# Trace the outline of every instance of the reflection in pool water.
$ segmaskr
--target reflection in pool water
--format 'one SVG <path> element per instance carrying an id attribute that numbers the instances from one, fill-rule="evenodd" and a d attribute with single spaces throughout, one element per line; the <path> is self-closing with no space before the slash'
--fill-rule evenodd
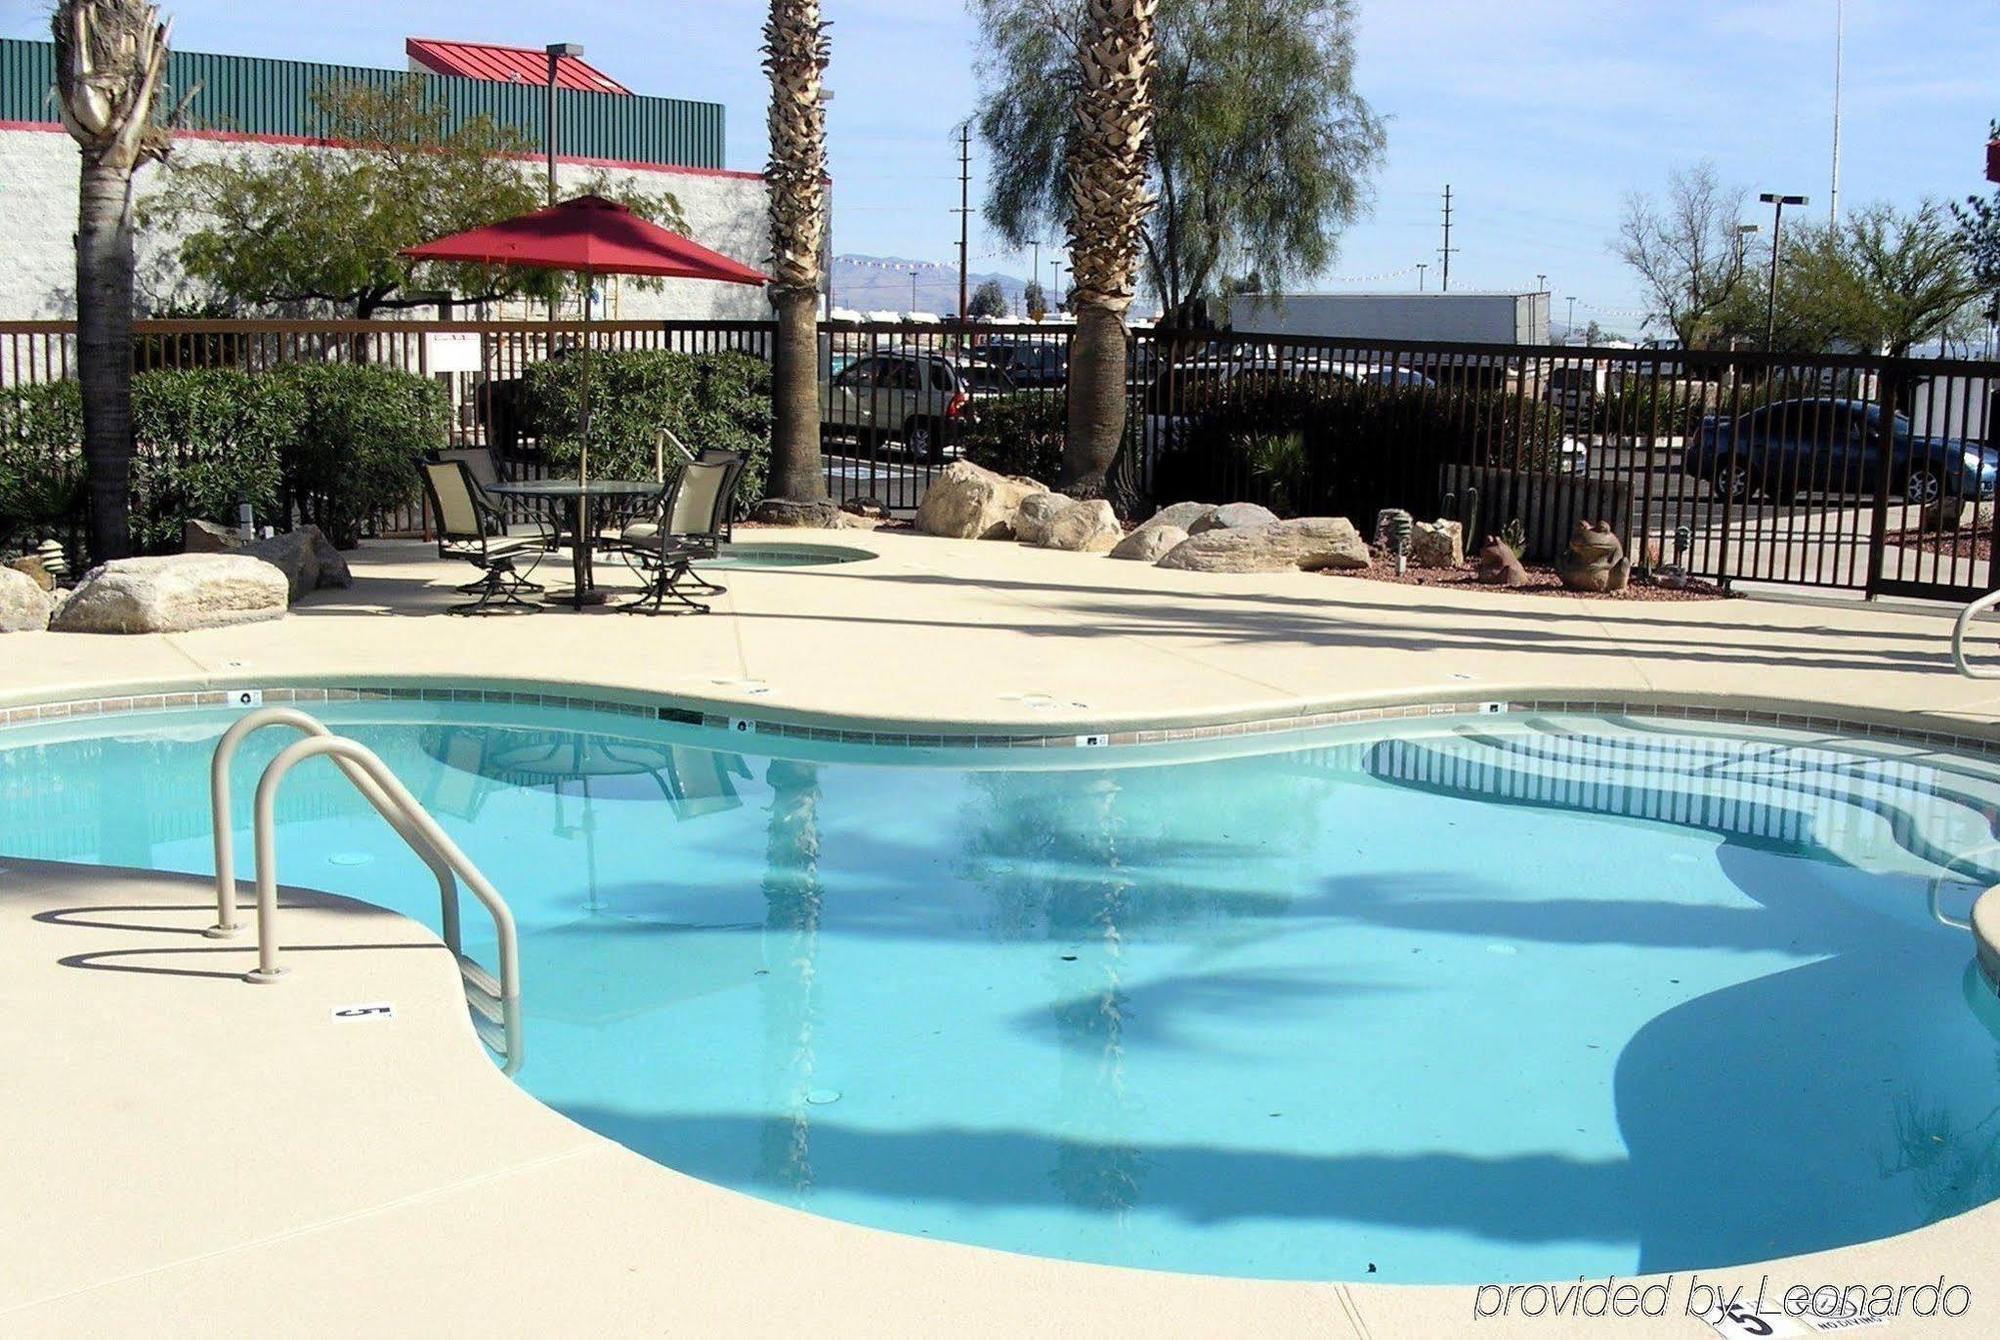
<path id="1" fill-rule="evenodd" d="M 1993 840 L 2000 769 L 1891 745 L 1788 736 L 1746 740 L 1655 721 L 1509 718 L 1370 737 L 1339 733 L 1106 755 L 934 754 L 801 744 L 788 759 L 728 752 L 713 734 L 629 717 L 520 707 L 380 703 L 329 707 L 329 721 L 377 748 L 510 898 L 523 930 L 530 1090 L 583 1123 L 688 1173 L 813 1211 L 893 1229 L 1085 1260 L 1245 1275 L 1420 1281 L 1514 1280 L 1714 1266 L 1856 1242 L 1921 1225 L 2000 1196 L 2000 1004 L 1974 974 L 1966 932 L 1933 918 L 1926 894 L 1941 862 Z M 12 730 L 0 736 L 0 855 L 207 870 L 204 768 L 222 718 L 159 716 Z M 283 879 L 354 893 L 436 923 L 420 867 L 319 764 L 302 769 L 281 802 Z M 1945 915 L 2000 873 L 1973 862 L 1945 884 Z M 241 818 L 259 767 L 284 741 L 263 737 L 238 767 Z"/>

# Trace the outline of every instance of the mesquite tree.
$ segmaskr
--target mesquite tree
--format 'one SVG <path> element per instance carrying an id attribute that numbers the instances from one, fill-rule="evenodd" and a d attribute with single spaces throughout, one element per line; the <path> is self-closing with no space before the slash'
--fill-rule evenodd
<path id="1" fill-rule="evenodd" d="M 1149 191 L 1156 0 L 1090 0 L 1077 56 L 1080 79 L 1075 104 L 1075 126 L 1068 157 L 1072 291 L 1069 300 L 1077 321 L 1069 364 L 1068 415 L 1061 488 L 1081 496 L 1101 496 L 1123 435 L 1126 413 L 1127 331 L 1124 320 L 1133 298 L 1144 223 L 1152 202 Z"/>
<path id="2" fill-rule="evenodd" d="M 78 369 L 82 392 L 84 452 L 89 482 L 89 533 L 92 556 L 99 561 L 126 556 L 131 548 L 128 514 L 132 447 L 131 391 L 135 253 L 132 184 L 141 163 L 165 159 L 171 143 L 170 118 L 163 124 L 153 115 L 164 77 L 170 36 L 155 6 L 136 0 L 61 0 L 52 17 L 59 115 L 81 151 L 77 252 Z"/>
<path id="3" fill-rule="evenodd" d="M 765 62 L 772 88 L 769 116 L 770 155 L 766 173 L 770 213 L 773 277 L 769 293 L 777 323 L 773 362 L 773 433 L 769 489 L 772 497 L 810 502 L 826 496 L 819 440 L 817 320 L 826 227 L 826 141 L 822 81 L 830 50 L 818 0 L 772 0 L 765 30 Z"/>

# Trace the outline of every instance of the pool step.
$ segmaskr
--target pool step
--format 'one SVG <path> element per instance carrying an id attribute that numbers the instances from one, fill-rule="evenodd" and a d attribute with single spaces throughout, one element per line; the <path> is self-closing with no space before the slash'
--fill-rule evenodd
<path id="1" fill-rule="evenodd" d="M 506 1023 L 506 1011 L 501 984 L 488 970 L 463 954 L 458 954 L 457 962 L 474 1031 L 484 1045 L 504 1062 L 509 1059 Z"/>

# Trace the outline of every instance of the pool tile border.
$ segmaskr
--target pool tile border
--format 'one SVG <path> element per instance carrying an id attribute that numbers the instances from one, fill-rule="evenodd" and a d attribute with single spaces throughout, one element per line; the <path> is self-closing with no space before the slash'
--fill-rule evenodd
<path id="1" fill-rule="evenodd" d="M 1196 742 L 1381 722 L 1523 714 L 1615 715 L 1809 731 L 1825 731 L 2000 758 L 2000 736 L 1897 725 L 1818 712 L 1741 708 L 1711 703 L 1678 703 L 1597 696 L 1458 699 L 1345 708 L 1171 728 L 1052 733 L 993 731 L 938 732 L 853 729 L 718 712 L 702 707 L 608 696 L 521 690 L 392 685 L 305 685 L 260 689 L 264 705 L 300 705 L 381 701 L 482 703 L 592 711 L 783 739 L 924 749 L 1065 749 Z M 56 720 L 228 706 L 242 690 L 202 690 L 78 698 L 0 708 L 0 727 Z"/>

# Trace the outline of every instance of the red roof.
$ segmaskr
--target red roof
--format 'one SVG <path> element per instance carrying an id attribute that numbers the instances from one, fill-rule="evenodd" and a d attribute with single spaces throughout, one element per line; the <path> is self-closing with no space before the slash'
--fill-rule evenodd
<path id="1" fill-rule="evenodd" d="M 431 39 L 411 38 L 406 41 L 406 53 L 418 65 L 437 74 L 500 83 L 545 86 L 547 82 L 547 55 L 542 49 Z M 630 96 L 631 91 L 580 59 L 566 56 L 558 58 L 557 85 L 566 90 Z"/>
<path id="2" fill-rule="evenodd" d="M 765 274 L 643 219 L 624 206 L 596 196 L 582 196 L 524 216 L 405 249 L 402 254 L 413 259 L 486 265 L 513 265 L 604 274 L 626 274 L 710 280 L 755 285 L 769 283 Z"/>

